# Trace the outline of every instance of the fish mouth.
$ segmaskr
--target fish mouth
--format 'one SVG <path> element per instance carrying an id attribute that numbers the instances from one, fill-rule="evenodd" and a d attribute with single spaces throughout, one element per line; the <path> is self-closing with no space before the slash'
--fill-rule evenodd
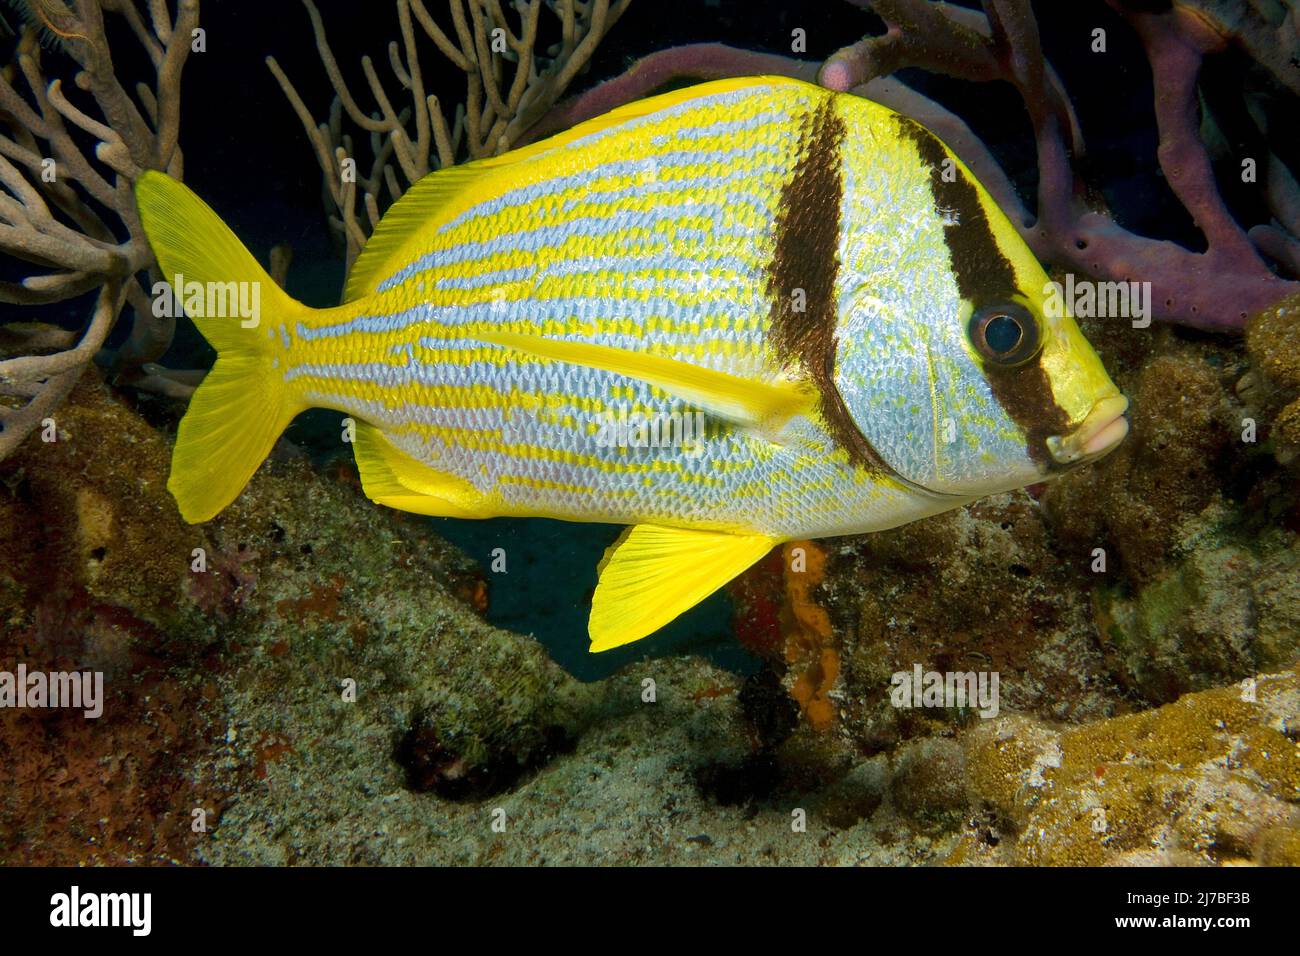
<path id="1" fill-rule="evenodd" d="M 1110 451 L 1126 436 L 1129 428 L 1128 421 L 1123 416 L 1129 405 L 1127 397 L 1117 394 L 1098 401 L 1077 428 L 1070 435 L 1048 437 L 1046 444 L 1057 464 L 1068 465 L 1098 458 Z"/>

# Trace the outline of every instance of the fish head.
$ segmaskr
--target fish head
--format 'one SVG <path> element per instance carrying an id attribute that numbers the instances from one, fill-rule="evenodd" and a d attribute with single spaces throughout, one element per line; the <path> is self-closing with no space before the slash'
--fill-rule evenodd
<path id="1" fill-rule="evenodd" d="M 1040 482 L 1110 452 L 1127 434 L 1126 402 L 1028 246 L 973 174 L 934 136 L 910 121 L 901 121 L 913 164 L 897 177 L 890 212 L 908 223 L 892 248 L 842 285 L 833 378 L 839 399 L 879 460 L 905 481 L 935 493 L 975 498 Z"/>
<path id="2" fill-rule="evenodd" d="M 942 320 L 947 327 L 940 335 L 929 337 L 924 352 L 925 370 L 919 379 L 929 391 L 927 432 L 932 440 L 925 454 L 911 455 L 902 473 L 908 480 L 936 492 L 974 497 L 1001 492 L 1056 477 L 1070 468 L 1097 459 L 1117 446 L 1127 433 L 1127 400 L 1112 382 L 1097 354 L 1068 314 L 1051 315 L 1033 289 L 1019 289 L 1006 295 L 950 305 Z"/>

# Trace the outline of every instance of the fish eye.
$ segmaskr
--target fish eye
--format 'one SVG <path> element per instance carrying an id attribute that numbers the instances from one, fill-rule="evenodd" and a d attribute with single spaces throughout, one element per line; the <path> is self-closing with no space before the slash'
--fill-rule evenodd
<path id="1" fill-rule="evenodd" d="M 1028 309 L 1016 302 L 1002 302 L 977 309 L 971 319 L 969 330 L 970 340 L 984 359 L 1003 366 L 1016 366 L 1028 361 L 1037 354 L 1041 343 L 1039 326 Z"/>

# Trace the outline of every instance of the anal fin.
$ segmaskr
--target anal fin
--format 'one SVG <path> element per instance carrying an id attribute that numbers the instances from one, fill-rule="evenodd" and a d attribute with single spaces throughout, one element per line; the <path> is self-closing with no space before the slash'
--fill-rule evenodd
<path id="1" fill-rule="evenodd" d="M 492 516 L 483 495 L 468 482 L 456 476 L 444 473 L 418 461 L 396 447 L 375 427 L 363 422 L 357 422 L 354 453 L 365 495 L 378 504 L 404 511 L 433 516 L 465 518 L 480 518 Z"/>
<path id="2" fill-rule="evenodd" d="M 778 540 L 764 535 L 727 533 L 644 524 L 629 528 L 606 553 L 599 566 L 599 581 L 595 590 L 589 623 L 590 651 L 595 653 L 640 640 L 696 605 L 766 555 Z"/>

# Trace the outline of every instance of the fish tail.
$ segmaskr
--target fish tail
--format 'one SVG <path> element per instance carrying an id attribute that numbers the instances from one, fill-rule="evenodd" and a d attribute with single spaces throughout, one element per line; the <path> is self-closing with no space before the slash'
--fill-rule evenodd
<path id="1" fill-rule="evenodd" d="M 179 426 L 168 487 L 187 523 L 209 520 L 238 496 L 292 418 L 307 406 L 284 379 L 289 324 L 306 319 L 312 310 L 284 293 L 215 212 L 186 186 L 162 173 L 149 171 L 136 180 L 135 191 L 140 217 L 163 274 L 186 313 L 217 352 L 216 364 L 198 387 Z"/>

